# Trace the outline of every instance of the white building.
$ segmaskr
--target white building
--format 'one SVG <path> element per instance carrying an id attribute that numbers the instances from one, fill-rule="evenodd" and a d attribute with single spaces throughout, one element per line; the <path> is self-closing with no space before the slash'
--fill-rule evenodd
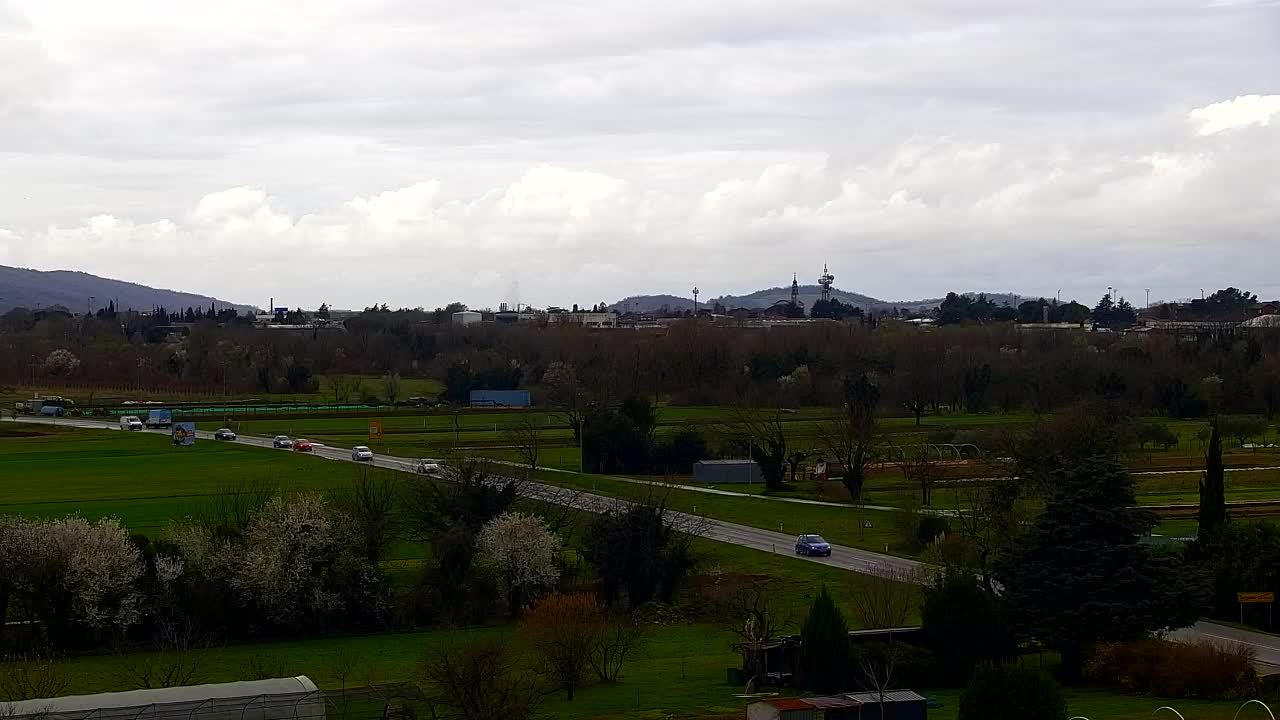
<path id="1" fill-rule="evenodd" d="M 475 324 L 479 324 L 482 320 L 482 313 L 474 311 L 460 311 L 452 314 L 452 324 L 456 326 L 465 326 Z"/>

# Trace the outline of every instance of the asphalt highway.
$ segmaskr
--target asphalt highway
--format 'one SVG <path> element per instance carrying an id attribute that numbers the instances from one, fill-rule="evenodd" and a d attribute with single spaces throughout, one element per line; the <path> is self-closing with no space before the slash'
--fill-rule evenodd
<path id="1" fill-rule="evenodd" d="M 929 566 L 916 561 L 855 548 L 833 545 L 831 557 L 804 557 L 794 555 L 794 536 L 773 531 L 674 512 L 669 513 L 677 526 L 696 531 L 705 538 L 771 553 L 790 555 L 798 561 L 810 562 L 864 574 L 887 575 L 906 581 L 923 582 Z M 1242 645 L 1254 649 L 1258 668 L 1265 673 L 1280 672 L 1280 636 L 1248 631 L 1205 621 L 1170 633 L 1172 639 L 1184 641 L 1205 641 L 1221 645 Z M 624 501 L 616 498 L 572 491 L 544 483 L 521 481 L 521 493 L 527 497 L 598 513 L 626 506 Z M 22 416 L 18 422 L 125 432 L 106 422 L 74 418 L 49 418 Z M 416 460 L 382 456 L 367 463 L 380 468 L 415 474 Z M 353 462 L 350 449 L 316 445 L 310 455 L 330 461 Z M 248 446 L 271 448 L 272 438 L 240 435 L 233 442 Z M 215 442 L 211 431 L 197 430 L 197 439 Z M 144 430 L 151 433 L 170 434 L 165 430 Z M 295 452 L 281 449 L 277 452 Z"/>

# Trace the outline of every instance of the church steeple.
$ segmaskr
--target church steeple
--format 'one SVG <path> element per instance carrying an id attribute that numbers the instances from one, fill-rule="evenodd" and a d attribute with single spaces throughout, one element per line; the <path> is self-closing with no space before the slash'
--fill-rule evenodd
<path id="1" fill-rule="evenodd" d="M 791 288 L 791 298 L 790 303 L 792 307 L 799 307 L 799 292 L 798 279 L 797 275 L 793 272 L 793 282 Z"/>

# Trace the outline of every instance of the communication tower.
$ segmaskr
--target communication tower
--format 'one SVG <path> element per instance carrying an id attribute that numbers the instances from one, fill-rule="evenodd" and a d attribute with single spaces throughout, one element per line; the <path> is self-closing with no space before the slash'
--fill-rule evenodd
<path id="1" fill-rule="evenodd" d="M 830 301 L 830 293 L 834 280 L 834 276 L 830 273 L 826 264 L 824 263 L 823 275 L 817 280 L 821 288 L 821 301 L 826 302 Z"/>

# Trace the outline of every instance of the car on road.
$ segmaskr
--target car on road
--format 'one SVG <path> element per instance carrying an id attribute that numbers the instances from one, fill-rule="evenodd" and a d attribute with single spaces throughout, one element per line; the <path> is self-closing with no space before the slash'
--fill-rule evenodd
<path id="1" fill-rule="evenodd" d="M 798 535 L 795 545 L 795 552 L 798 555 L 813 556 L 831 556 L 831 546 L 820 535 L 812 534 Z"/>
<path id="2" fill-rule="evenodd" d="M 144 425 L 138 417 L 134 416 L 125 416 L 120 418 L 119 423 L 120 430 L 133 431 L 141 431 L 144 429 Z"/>
<path id="3" fill-rule="evenodd" d="M 281 448 L 285 449 L 289 449 L 293 447 L 293 441 L 287 436 L 279 435 L 274 437 L 271 447 L 279 449 Z"/>
<path id="4" fill-rule="evenodd" d="M 427 460 L 419 460 L 415 466 L 415 471 L 418 473 L 433 476 L 437 476 L 441 474 L 441 468 L 439 464 L 433 461 Z"/>
<path id="5" fill-rule="evenodd" d="M 372 461 L 374 456 L 370 448 L 366 446 L 357 446 L 352 449 L 352 461 Z"/>
<path id="6" fill-rule="evenodd" d="M 313 449 L 313 445 L 309 440 L 303 439 L 298 439 L 293 441 L 292 447 L 294 451 L 305 452 L 311 452 Z"/>
<path id="7" fill-rule="evenodd" d="M 213 436 L 215 440 L 224 440 L 229 441 L 236 440 L 237 436 L 235 432 L 228 428 L 219 428 L 214 432 Z"/>

